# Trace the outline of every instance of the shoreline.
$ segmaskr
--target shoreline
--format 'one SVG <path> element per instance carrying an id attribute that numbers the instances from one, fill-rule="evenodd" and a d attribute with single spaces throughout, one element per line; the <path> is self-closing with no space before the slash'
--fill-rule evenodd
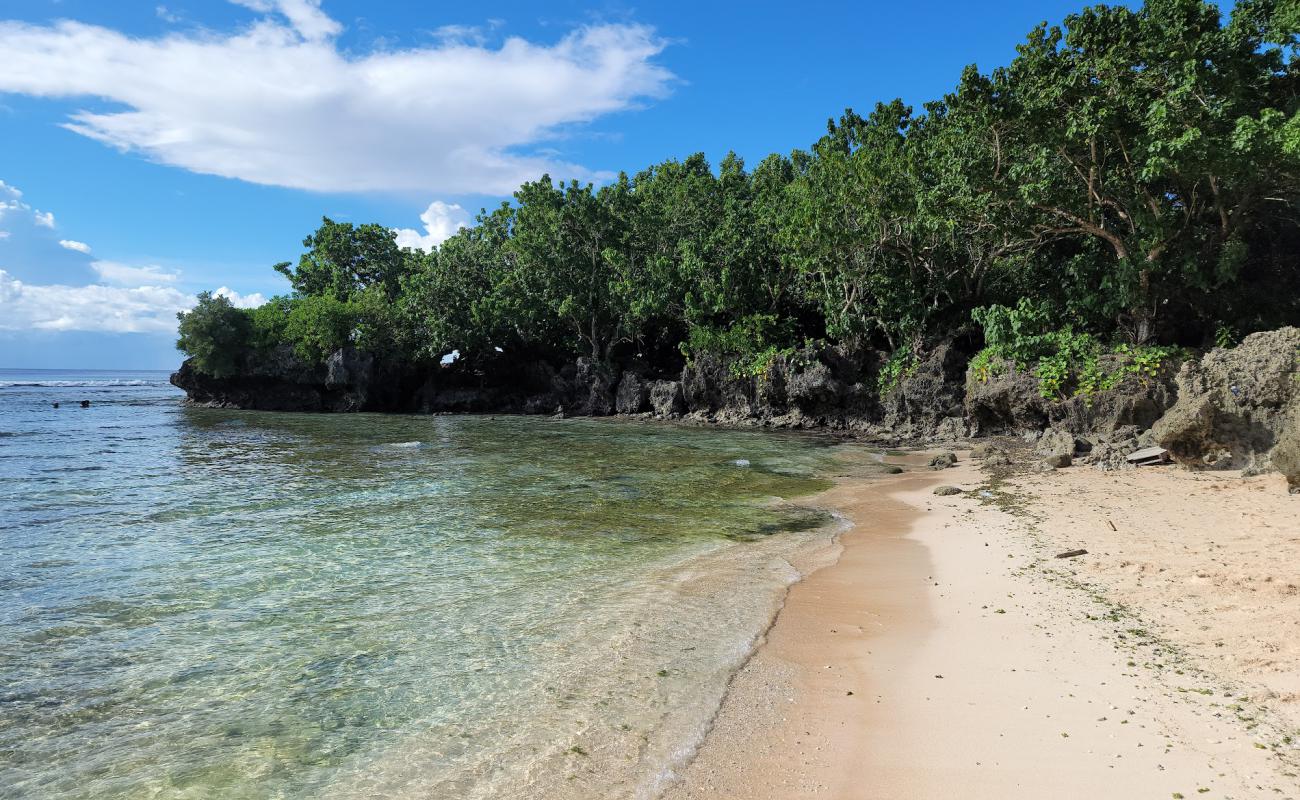
<path id="1" fill-rule="evenodd" d="M 1296 766 L 1300 756 L 1285 732 L 1294 719 L 1277 705 L 1300 704 L 1300 695 L 1278 691 L 1261 703 L 1208 654 L 1149 624 L 1156 614 L 1117 585 L 1081 580 L 1096 559 L 1053 559 L 1069 540 L 1097 547 L 1096 531 L 1071 529 L 1072 500 L 1093 485 L 1123 507 L 1126 486 L 1170 483 L 1171 515 L 1195 515 L 1198 501 L 1181 483 L 1205 477 L 1166 470 L 1118 474 L 1076 469 L 1058 475 L 1023 477 L 974 497 L 969 490 L 994 485 L 964 458 L 955 469 L 870 478 L 847 476 L 812 501 L 836 510 L 855 525 L 839 536 L 840 558 L 791 586 L 769 632 L 732 680 L 702 744 L 662 796 L 665 800 L 831 798 L 1244 797 L 1300 797 Z M 1133 520 L 1116 518 L 1115 540 L 1102 543 L 1107 557 L 1131 535 Z M 1219 490 L 1250 504 L 1256 485 L 1238 480 Z M 964 495 L 940 498 L 930 492 L 942 482 L 966 488 Z M 1299 665 L 1276 681 L 1281 691 L 1300 678 Z M 1016 506 L 1028 499 L 1041 506 L 1032 512 Z M 1280 476 L 1262 480 L 1275 495 Z M 1291 503 L 1284 491 L 1271 502 Z"/>

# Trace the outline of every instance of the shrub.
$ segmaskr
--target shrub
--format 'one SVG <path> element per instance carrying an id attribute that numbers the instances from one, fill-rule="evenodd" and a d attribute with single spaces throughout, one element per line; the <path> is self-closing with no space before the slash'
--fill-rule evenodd
<path id="1" fill-rule="evenodd" d="M 905 344 L 894 350 L 877 375 L 877 393 L 882 397 L 892 391 L 915 372 L 918 361 L 918 356 L 911 344 Z"/>
<path id="2" fill-rule="evenodd" d="M 195 307 L 189 311 L 178 313 L 178 332 L 177 349 L 189 355 L 196 369 L 215 378 L 223 378 L 236 374 L 250 348 L 252 328 L 249 316 L 245 311 L 235 308 L 228 298 L 207 292 L 201 292 Z"/>
<path id="3" fill-rule="evenodd" d="M 796 350 L 792 347 L 782 347 L 775 343 L 783 340 L 784 327 L 774 315 L 755 314 L 744 317 L 734 325 L 724 329 L 705 326 L 692 327 L 686 344 L 682 350 L 691 359 L 705 353 L 714 354 L 726 360 L 729 370 L 734 377 L 765 377 L 778 358 L 791 356 Z"/>

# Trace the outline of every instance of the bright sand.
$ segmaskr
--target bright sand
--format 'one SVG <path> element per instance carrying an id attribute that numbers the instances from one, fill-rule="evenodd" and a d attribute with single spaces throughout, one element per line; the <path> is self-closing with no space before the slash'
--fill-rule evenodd
<path id="1" fill-rule="evenodd" d="M 709 736 L 666 798 L 1073 798 L 1299 798 L 1300 735 L 1300 497 L 1290 497 L 1277 477 L 1189 474 L 1169 467 L 1108 474 L 1081 467 L 1020 479 L 981 496 L 987 477 L 964 461 L 940 473 L 920 471 L 872 483 L 849 477 L 821 498 L 853 521 L 840 560 L 794 586 L 764 644 L 735 677 Z M 964 495 L 938 498 L 931 490 L 942 482 L 966 488 Z M 1054 554 L 1079 547 L 1090 551 L 1077 559 L 1056 559 Z"/>

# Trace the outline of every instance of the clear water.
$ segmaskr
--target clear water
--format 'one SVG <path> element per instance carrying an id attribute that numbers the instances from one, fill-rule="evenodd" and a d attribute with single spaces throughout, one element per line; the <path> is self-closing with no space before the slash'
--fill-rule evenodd
<path id="1" fill-rule="evenodd" d="M 827 549 L 826 515 L 779 501 L 818 489 L 831 452 L 820 439 L 609 421 L 520 418 L 272 414 L 185 408 L 161 373 L 0 372 L 0 798 L 651 797 L 697 742 L 733 671 L 750 651 L 803 560 Z"/>

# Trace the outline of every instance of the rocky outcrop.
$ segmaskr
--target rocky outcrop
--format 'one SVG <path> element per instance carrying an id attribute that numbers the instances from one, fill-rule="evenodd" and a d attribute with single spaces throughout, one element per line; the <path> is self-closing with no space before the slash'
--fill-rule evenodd
<path id="1" fill-rule="evenodd" d="M 1079 395 L 1066 400 L 1050 404 L 1047 408 L 1048 418 L 1053 426 L 1079 434 L 1100 434 L 1113 432 L 1129 425 L 1144 430 L 1150 428 L 1176 402 L 1178 395 L 1176 377 L 1181 361 L 1170 359 L 1160 365 L 1155 375 L 1122 372 L 1122 377 L 1113 388 L 1085 396 Z M 1099 367 L 1105 373 L 1109 374 L 1121 371 L 1125 364 L 1123 356 L 1103 356 L 1099 361 Z"/>
<path id="2" fill-rule="evenodd" d="M 963 407 L 964 392 L 963 383 L 968 357 L 951 342 L 942 342 L 921 355 L 917 363 L 882 400 L 884 412 L 880 427 L 899 439 L 963 438 L 970 433 Z"/>
<path id="3" fill-rule="evenodd" d="M 309 411 L 488 412 L 601 416 L 615 413 L 736 425 L 844 430 L 881 440 L 943 441 L 1002 434 L 1026 439 L 1039 467 L 1084 463 L 1108 469 L 1133 467 L 1125 458 L 1136 450 L 1159 443 L 1178 462 L 1196 468 L 1278 469 L 1300 490 L 1300 328 L 1286 328 L 1249 336 L 1237 348 L 1215 350 L 1180 367 L 1166 363 L 1154 374 L 1128 371 L 1118 355 L 1102 361 L 1102 372 L 1124 376 L 1110 389 L 1060 401 L 1043 398 L 1035 375 L 1006 362 L 980 374 L 968 368 L 966 354 L 952 342 L 942 342 L 922 353 L 917 363 L 883 399 L 876 396 L 882 356 L 852 343 L 805 348 L 773 359 L 758 375 L 747 374 L 713 355 L 694 358 L 676 375 L 658 374 L 639 361 L 614 366 L 584 358 L 558 365 L 537 354 L 489 354 L 479 361 L 419 367 L 392 364 L 349 347 L 335 352 L 323 364 L 308 364 L 286 346 L 259 353 L 233 377 L 212 378 L 187 361 L 171 378 L 193 404 L 251 409 Z M 1003 449 L 983 459 L 995 467 L 1013 461 Z"/>
<path id="4" fill-rule="evenodd" d="M 1242 469 L 1253 473 L 1271 468 L 1274 454 L 1280 447 L 1280 466 L 1293 472 L 1295 428 L 1300 415 L 1300 329 L 1291 327 L 1247 336 L 1235 349 L 1214 349 L 1199 360 L 1186 363 L 1177 375 L 1178 401 L 1152 428 L 1155 440 L 1178 462 L 1188 467 Z"/>
<path id="5" fill-rule="evenodd" d="M 1022 370 L 1008 360 L 992 364 L 991 374 L 978 374 L 973 368 L 967 373 L 965 385 L 965 410 L 974 433 L 978 435 L 1016 434 L 1045 429 L 1057 429 L 1080 437 L 1095 438 L 1129 426 L 1147 429 L 1173 405 L 1179 395 L 1175 379 L 1177 362 L 1163 364 L 1154 375 L 1125 372 L 1123 356 L 1104 356 L 1098 364 L 1103 373 L 1122 375 L 1115 386 L 1107 390 L 1055 400 L 1042 397 L 1037 376 L 1030 370 Z"/>
<path id="6" fill-rule="evenodd" d="M 686 407 L 683 395 L 682 384 L 678 381 L 657 380 L 650 385 L 649 401 L 653 413 L 660 418 L 675 418 L 684 413 Z"/>
<path id="7" fill-rule="evenodd" d="M 615 408 L 617 413 L 630 415 L 642 413 L 649 408 L 650 400 L 650 385 L 636 372 L 629 370 L 624 372 L 618 384 L 615 397 Z"/>
<path id="8" fill-rule="evenodd" d="M 991 375 L 982 376 L 970 369 L 965 379 L 964 410 L 974 435 L 1012 434 L 1027 430 L 1042 430 L 1048 423 L 1047 401 L 1041 396 L 1037 377 L 1028 371 L 1020 370 L 1009 360 L 994 365 Z"/>
<path id="9" fill-rule="evenodd" d="M 300 359 L 289 346 L 280 346 L 245 366 L 238 375 L 219 379 L 200 372 L 189 359 L 171 377 L 171 383 L 186 391 L 190 402 L 198 405 L 263 410 L 312 411 L 358 411 L 367 409 L 370 385 L 374 376 L 374 360 L 349 348 L 336 353 L 323 365 L 313 366 Z"/>

